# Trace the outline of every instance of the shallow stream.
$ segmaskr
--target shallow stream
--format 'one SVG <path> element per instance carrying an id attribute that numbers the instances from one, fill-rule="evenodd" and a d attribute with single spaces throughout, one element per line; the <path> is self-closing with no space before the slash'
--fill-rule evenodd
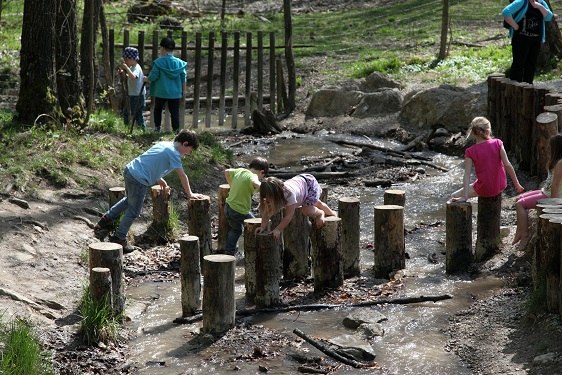
<path id="1" fill-rule="evenodd" d="M 447 173 L 428 168 L 424 178 L 391 187 L 406 190 L 405 229 L 419 228 L 406 236 L 406 251 L 408 255 L 403 281 L 404 286 L 396 297 L 450 294 L 454 298 L 435 303 L 431 302 L 405 305 L 384 305 L 374 307 L 389 319 L 383 322 L 384 336 L 371 340 L 371 345 L 376 355 L 376 362 L 389 374 L 417 375 L 424 374 L 471 374 L 454 353 L 445 350 L 449 337 L 446 330 L 451 315 L 468 306 L 473 298 L 481 298 L 502 285 L 500 280 L 492 278 L 471 279 L 445 275 L 445 266 L 445 202 L 448 195 L 460 185 L 463 171 L 461 159 L 437 154 L 425 154 L 432 157 L 434 163 L 449 168 Z M 141 374 L 231 374 L 234 366 L 227 354 L 223 360 L 200 367 L 212 353 L 205 349 L 193 354 L 191 341 L 198 331 L 200 323 L 180 326 L 171 322 L 181 315 L 180 281 L 165 283 L 148 283 L 126 290 L 129 306 L 149 306 L 136 316 L 132 307 L 129 313 L 138 335 L 131 343 L 131 358 L 139 366 Z M 327 339 L 352 332 L 342 325 L 342 319 L 351 309 L 261 315 L 245 318 L 250 324 L 258 324 L 290 334 L 296 328 L 314 336 Z M 321 137 L 306 135 L 290 135 L 278 139 L 266 148 L 248 150 L 257 154 L 266 156 L 271 163 L 284 168 L 299 167 L 300 158 L 337 155 L 351 150 L 334 144 Z M 364 273 L 374 266 L 373 252 L 363 245 L 373 243 L 373 207 L 382 204 L 384 188 L 354 187 L 351 191 L 361 200 L 361 268 Z M 281 355 L 264 361 L 269 374 L 297 374 L 296 365 Z M 236 266 L 236 295 L 238 308 L 243 308 L 244 289 L 243 266 Z M 259 374 L 258 363 L 247 363 L 236 361 L 240 374 Z M 344 370 L 340 368 L 336 374 L 373 373 L 366 370 Z M 330 190 L 329 205 L 337 208 L 337 197 Z M 377 145 L 388 147 L 398 146 L 383 140 L 373 140 Z M 318 356 L 323 354 L 312 347 L 309 354 Z M 437 264 L 428 260 L 436 253 Z"/>

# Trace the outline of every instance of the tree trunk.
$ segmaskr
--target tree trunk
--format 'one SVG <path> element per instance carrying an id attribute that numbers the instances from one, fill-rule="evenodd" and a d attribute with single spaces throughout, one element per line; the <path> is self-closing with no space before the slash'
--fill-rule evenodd
<path id="1" fill-rule="evenodd" d="M 20 67 L 20 89 L 16 109 L 21 123 L 32 124 L 40 114 L 44 114 L 58 118 L 61 111 L 56 98 L 57 92 L 56 87 L 55 36 L 56 2 L 47 0 L 25 0 L 21 40 Z"/>
<path id="2" fill-rule="evenodd" d="M 292 21 L 291 0 L 284 0 L 284 14 L 285 36 L 285 57 L 287 65 L 288 77 L 288 98 L 289 96 L 288 108 L 286 108 L 286 112 L 292 112 L 296 106 L 296 75 L 294 58 L 292 46 Z"/>
<path id="3" fill-rule="evenodd" d="M 541 68 L 547 67 L 549 62 L 555 60 L 562 58 L 562 37 L 555 15 L 551 22 L 546 23 L 546 41 L 542 46 L 538 61 L 538 67 Z M 552 9 L 551 3 L 547 0 L 547 4 L 549 5 L 550 9 Z M 555 56 L 558 59 L 554 59 Z"/>
<path id="4" fill-rule="evenodd" d="M 82 120 L 76 117 L 82 112 L 81 81 L 77 51 L 77 39 L 76 0 L 60 0 L 57 13 L 55 31 L 59 34 L 56 34 L 56 70 L 57 92 L 58 102 L 64 115 L 67 119 Z"/>
<path id="5" fill-rule="evenodd" d="M 443 0 L 442 16 L 441 29 L 441 34 L 440 49 L 438 57 L 438 60 L 444 60 L 446 56 L 447 52 L 447 38 L 449 18 L 449 0 Z"/>
<path id="6" fill-rule="evenodd" d="M 103 60 L 102 58 L 105 81 L 105 86 L 108 94 L 107 95 L 109 100 L 110 106 L 113 112 L 118 113 L 119 109 L 119 104 L 116 97 L 115 92 L 115 84 L 113 80 L 113 71 L 112 71 L 110 58 L 109 33 L 107 26 L 103 3 L 101 4 L 100 11 L 99 19 L 100 25 L 100 29 L 102 38 Z"/>
<path id="7" fill-rule="evenodd" d="M 88 118 L 93 109 L 95 73 L 94 74 L 95 38 L 95 8 L 98 3 L 97 0 L 85 1 L 84 6 L 82 27 L 80 49 L 80 70 L 83 83 L 83 94 L 86 100 L 87 118 Z"/>

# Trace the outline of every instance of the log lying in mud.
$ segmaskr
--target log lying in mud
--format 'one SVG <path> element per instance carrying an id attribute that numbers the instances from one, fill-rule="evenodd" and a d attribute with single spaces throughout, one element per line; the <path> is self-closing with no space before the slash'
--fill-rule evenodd
<path id="1" fill-rule="evenodd" d="M 236 316 L 241 317 L 264 313 L 280 313 L 292 311 L 314 311 L 326 309 L 360 307 L 365 307 L 388 304 L 407 304 L 427 302 L 436 302 L 454 298 L 450 295 L 444 294 L 445 295 L 427 296 L 409 297 L 389 299 L 383 299 L 371 301 L 366 301 L 353 304 L 315 304 L 293 305 L 270 308 L 245 309 L 236 311 Z M 192 324 L 202 319 L 202 313 L 188 318 L 176 318 L 173 322 L 177 324 Z"/>
<path id="2" fill-rule="evenodd" d="M 349 172 L 306 172 L 314 176 L 317 180 L 335 178 L 352 177 L 355 175 Z M 291 171 L 273 170 L 269 170 L 268 175 L 283 179 L 289 179 L 301 173 L 304 173 L 304 171 Z"/>

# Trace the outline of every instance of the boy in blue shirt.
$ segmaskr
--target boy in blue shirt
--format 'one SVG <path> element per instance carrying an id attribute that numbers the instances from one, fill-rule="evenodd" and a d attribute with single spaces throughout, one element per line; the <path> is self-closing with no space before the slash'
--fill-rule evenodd
<path id="1" fill-rule="evenodd" d="M 109 241 L 123 245 L 123 253 L 129 253 L 135 250 L 127 241 L 127 234 L 133 222 L 140 214 L 148 188 L 158 183 L 164 189 L 168 189 L 168 183 L 162 178 L 174 170 L 177 174 L 187 198 L 201 199 L 204 195 L 192 193 L 188 178 L 183 169 L 181 158 L 189 154 L 199 146 L 197 135 L 193 132 L 184 128 L 175 138 L 173 142 L 167 141 L 158 142 L 145 152 L 127 164 L 123 172 L 127 196 L 120 200 L 105 213 L 94 228 L 94 235 L 102 242 L 114 225 L 115 221 L 124 213 L 114 234 L 109 237 Z"/>
<path id="2" fill-rule="evenodd" d="M 251 200 L 253 193 L 259 189 L 261 180 L 267 174 L 269 166 L 267 160 L 261 157 L 257 157 L 250 162 L 248 168 L 234 168 L 226 169 L 224 173 L 227 181 L 230 186 L 229 194 L 226 200 L 225 211 L 229 227 L 227 236 L 226 247 L 223 252 L 228 255 L 235 255 L 237 242 L 243 231 L 243 224 L 245 219 L 252 218 L 255 216 L 251 213 Z"/>

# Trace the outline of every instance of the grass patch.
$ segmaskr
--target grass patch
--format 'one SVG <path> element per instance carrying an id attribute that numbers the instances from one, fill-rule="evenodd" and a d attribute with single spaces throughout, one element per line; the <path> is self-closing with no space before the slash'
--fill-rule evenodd
<path id="1" fill-rule="evenodd" d="M 79 332 L 85 345 L 94 345 L 100 342 L 106 343 L 117 341 L 117 336 L 120 318 L 113 315 L 109 301 L 110 296 L 108 295 L 105 301 L 97 302 L 93 300 L 89 287 L 84 287 L 83 294 L 79 308 L 81 317 L 80 328 Z"/>
<path id="2" fill-rule="evenodd" d="M 37 335 L 29 321 L 19 318 L 15 318 L 6 323 L 0 323 L 0 374 L 7 375 L 49 375 L 54 374 L 48 354 L 43 351 Z"/>

